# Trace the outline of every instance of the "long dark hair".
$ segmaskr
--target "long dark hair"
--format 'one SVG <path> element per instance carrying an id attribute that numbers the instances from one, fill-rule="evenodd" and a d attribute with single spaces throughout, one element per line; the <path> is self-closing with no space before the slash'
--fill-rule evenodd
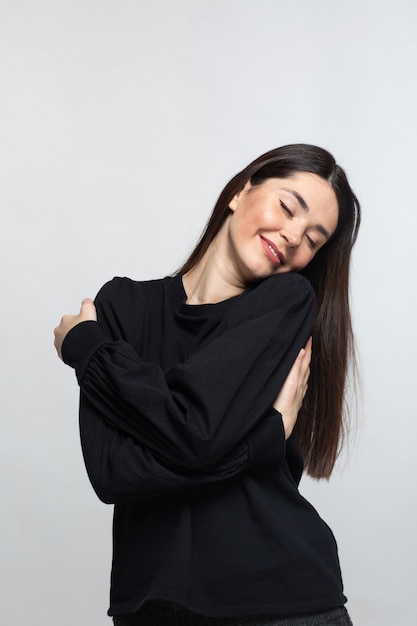
<path id="1" fill-rule="evenodd" d="M 232 178 L 222 191 L 200 239 L 190 256 L 179 270 L 179 274 L 185 274 L 199 262 L 220 230 L 230 212 L 229 203 L 248 181 L 254 186 L 269 178 L 286 178 L 297 172 L 314 173 L 330 183 L 336 195 L 339 213 L 337 227 L 331 238 L 317 253 L 311 262 L 300 272 L 309 279 L 316 293 L 318 313 L 313 333 L 313 352 L 308 390 L 298 417 L 298 430 L 306 471 L 314 478 L 329 478 L 341 448 L 346 430 L 348 413 L 345 403 L 346 384 L 349 366 L 355 364 L 354 346 L 349 301 L 349 270 L 352 247 L 356 240 L 361 218 L 360 205 L 349 184 L 345 173 L 329 152 L 316 146 L 304 144 L 292 144 L 272 150 L 260 156 Z"/>

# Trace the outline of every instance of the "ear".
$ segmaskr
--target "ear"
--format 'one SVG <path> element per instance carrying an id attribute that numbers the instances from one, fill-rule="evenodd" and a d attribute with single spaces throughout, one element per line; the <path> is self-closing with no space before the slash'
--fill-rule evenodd
<path id="1" fill-rule="evenodd" d="M 232 212 L 236 211 L 240 199 L 244 194 L 247 191 L 251 188 L 251 184 L 249 180 L 247 182 L 243 188 L 233 197 L 229 203 L 229 207 Z"/>

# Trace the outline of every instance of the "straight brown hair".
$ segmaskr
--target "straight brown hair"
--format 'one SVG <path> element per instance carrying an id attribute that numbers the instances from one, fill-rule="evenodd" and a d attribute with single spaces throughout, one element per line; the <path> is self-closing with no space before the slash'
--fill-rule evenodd
<path id="1" fill-rule="evenodd" d="M 354 345 L 349 300 L 349 272 L 352 247 L 356 240 L 361 218 L 360 204 L 349 184 L 345 173 L 328 151 L 316 146 L 305 144 L 292 144 L 269 151 L 257 158 L 230 180 L 221 193 L 198 243 L 178 273 L 185 274 L 199 262 L 220 230 L 230 212 L 229 203 L 248 181 L 254 186 L 270 178 L 286 178 L 298 172 L 314 173 L 330 183 L 336 195 L 339 213 L 337 227 L 331 238 L 317 253 L 311 262 L 301 273 L 308 278 L 316 292 L 318 315 L 313 331 L 313 350 L 308 390 L 297 420 L 300 444 L 307 473 L 316 479 L 328 478 L 331 474 L 342 446 L 349 416 L 345 400 L 348 374 L 355 369 Z"/>

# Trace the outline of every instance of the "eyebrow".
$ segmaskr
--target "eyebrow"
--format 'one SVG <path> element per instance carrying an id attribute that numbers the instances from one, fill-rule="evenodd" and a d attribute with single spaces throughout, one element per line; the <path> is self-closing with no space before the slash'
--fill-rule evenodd
<path id="1" fill-rule="evenodd" d="M 308 205 L 302 196 L 295 190 L 285 188 L 284 190 L 293 195 L 296 199 L 300 205 L 303 210 L 307 212 L 310 210 Z M 318 224 L 313 227 L 327 239 L 330 239 L 330 233 L 320 224 Z"/>

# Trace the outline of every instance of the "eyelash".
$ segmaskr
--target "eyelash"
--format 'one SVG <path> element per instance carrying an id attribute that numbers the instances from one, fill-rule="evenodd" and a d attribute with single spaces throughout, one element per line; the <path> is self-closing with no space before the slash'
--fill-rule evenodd
<path id="1" fill-rule="evenodd" d="M 292 212 L 286 204 L 281 200 L 280 199 L 280 204 L 281 206 L 284 210 L 286 212 L 292 217 L 293 217 L 293 213 Z"/>
<path id="2" fill-rule="evenodd" d="M 286 213 L 292 217 L 294 216 L 292 212 L 288 206 L 281 200 L 280 199 L 280 204 L 283 209 Z M 317 248 L 317 243 L 307 234 L 306 233 L 306 237 L 310 246 L 313 250 Z"/>
<path id="3" fill-rule="evenodd" d="M 313 250 L 317 247 L 317 243 L 312 239 L 311 238 L 307 233 L 306 236 L 308 240 L 309 244 Z"/>

